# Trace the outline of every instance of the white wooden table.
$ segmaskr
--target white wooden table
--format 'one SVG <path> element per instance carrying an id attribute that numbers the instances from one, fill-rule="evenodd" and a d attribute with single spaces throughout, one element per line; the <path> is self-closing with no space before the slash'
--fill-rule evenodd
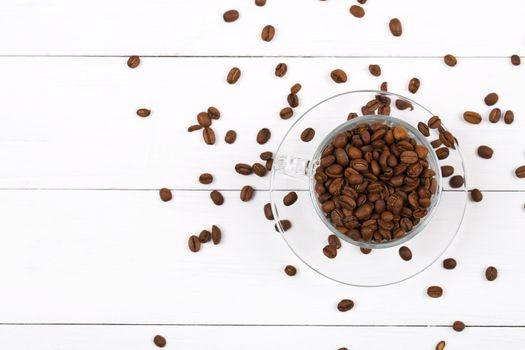
<path id="1" fill-rule="evenodd" d="M 274 349 L 433 349 L 439 340 L 446 340 L 448 349 L 523 349 L 525 345 L 525 267 L 523 256 L 525 241 L 525 181 L 515 177 L 514 168 L 525 163 L 525 66 L 511 66 L 509 55 L 525 52 L 524 5 L 521 0 L 489 1 L 368 1 L 364 19 L 353 18 L 347 10 L 355 1 L 269 0 L 265 7 L 256 7 L 251 0 L 46 0 L 0 1 L 0 159 L 2 164 L 0 174 L 0 349 L 153 349 L 152 336 L 165 335 L 168 349 Z M 262 214 L 262 207 L 268 200 L 268 178 L 242 177 L 233 172 L 234 163 L 254 160 L 262 150 L 274 150 L 293 120 L 283 121 L 278 115 L 290 85 L 301 82 L 301 104 L 294 118 L 327 96 L 354 89 L 377 89 L 382 81 L 389 81 L 389 90 L 407 95 L 406 84 L 415 75 L 423 83 L 415 98 L 436 112 L 461 141 L 470 188 L 480 188 L 485 195 L 483 203 L 470 203 L 463 227 L 446 255 L 458 259 L 458 268 L 448 272 L 438 263 L 420 275 L 401 284 L 378 288 L 355 288 L 330 282 L 300 263 Z M 223 115 L 214 125 L 219 142 L 207 147 L 198 134 L 186 132 L 198 112 L 216 105 Z M 223 243 L 194 255 L 187 248 L 187 237 L 214 223 L 223 228 Z M 493 90 L 500 95 L 499 107 L 515 111 L 514 125 L 488 123 L 483 97 Z M 480 126 L 469 125 L 460 117 L 465 110 L 478 110 L 486 119 Z M 395 39 L 388 31 L 388 20 L 398 16 L 404 25 L 404 36 Z M 349 83 L 337 85 L 328 76 L 333 68 L 344 68 L 349 75 Z M 274 41 L 267 43 L 259 39 L 260 28 L 271 23 L 278 29 Z M 269 145 L 257 146 L 254 134 L 263 126 L 273 130 Z M 247 183 L 258 189 L 252 202 L 241 203 L 238 190 Z M 224 78 L 233 65 L 242 68 L 242 77 L 236 85 L 228 85 Z M 442 284 L 446 294 L 436 301 L 425 295 L 427 285 Z M 352 298 L 357 306 L 349 313 L 339 313 L 335 306 L 341 298 Z M 226 203 L 219 208 L 209 201 L 209 189 L 222 189 Z M 474 152 L 483 143 L 495 149 L 493 160 L 481 160 Z M 232 7 L 242 14 L 236 23 L 224 24 L 221 14 Z M 498 280 L 488 283 L 483 270 L 491 264 L 499 268 Z M 134 71 L 126 66 L 127 55 L 140 54 L 143 63 Z M 197 175 L 207 171 L 216 175 L 212 186 L 199 185 Z M 454 69 L 444 65 L 442 55 L 453 52 L 460 62 Z M 283 61 L 290 67 L 284 78 L 274 77 L 274 66 Z M 239 138 L 234 145 L 224 144 L 224 132 L 235 128 Z M 173 188 L 173 201 L 160 202 L 158 188 Z M 375 79 L 368 72 L 369 63 L 381 64 L 383 76 Z M 292 279 L 282 272 L 286 264 L 297 265 L 299 273 Z M 463 320 L 468 326 L 461 334 L 451 330 L 453 320 Z M 152 110 L 150 118 L 138 118 L 134 112 L 143 106 Z"/>

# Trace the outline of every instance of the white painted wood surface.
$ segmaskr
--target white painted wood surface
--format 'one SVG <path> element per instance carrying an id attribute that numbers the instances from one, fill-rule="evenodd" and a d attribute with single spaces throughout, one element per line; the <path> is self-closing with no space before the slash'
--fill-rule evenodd
<path id="1" fill-rule="evenodd" d="M 0 349 L 150 349 L 153 334 L 165 334 L 169 348 L 186 349 L 294 348 L 317 349 L 347 347 L 351 349 L 433 349 L 440 339 L 447 340 L 447 349 L 522 349 L 525 342 L 525 268 L 523 264 L 525 183 L 514 176 L 514 168 L 525 163 L 525 104 L 521 87 L 525 79 L 525 68 L 510 66 L 509 55 L 524 52 L 524 34 L 520 24 L 525 13 L 522 1 L 367 1 L 365 19 L 352 18 L 347 10 L 353 2 L 333 1 L 271 0 L 261 9 L 250 1 L 82 0 L 0 1 L 0 159 L 2 163 L 0 174 L 0 276 Z M 421 89 L 413 98 L 437 114 L 461 141 L 470 188 L 484 189 L 484 203 L 470 203 L 462 230 L 446 254 L 459 260 L 457 269 L 447 272 L 438 263 L 415 278 L 398 285 L 379 288 L 354 288 L 326 280 L 300 263 L 262 215 L 262 207 L 268 200 L 268 178 L 242 177 L 232 170 L 237 161 L 254 162 L 262 150 L 274 150 L 293 120 L 283 121 L 278 116 L 290 86 L 299 81 L 303 86 L 294 120 L 318 101 L 342 91 L 376 88 L 386 79 L 392 92 L 408 95 L 406 85 L 411 77 L 421 78 Z M 206 146 L 199 133 L 186 133 L 197 113 L 211 105 L 219 107 L 223 117 L 213 123 L 219 140 L 216 146 Z M 222 227 L 225 237 L 220 246 L 205 245 L 198 255 L 188 252 L 187 236 L 213 224 Z M 515 111 L 514 125 L 486 123 L 488 109 L 482 99 L 491 90 L 501 95 L 498 107 Z M 485 123 L 476 126 L 465 123 L 460 116 L 467 108 L 482 113 Z M 251 203 L 240 203 L 238 189 L 249 183 L 259 190 Z M 387 31 L 390 17 L 401 17 L 405 33 L 396 39 Z M 329 80 L 330 70 L 343 67 L 349 75 L 349 83 L 338 85 Z M 264 24 L 275 24 L 278 33 L 271 44 L 258 39 Z M 481 160 L 474 152 L 481 143 L 492 146 L 496 152 L 492 160 Z M 431 284 L 443 285 L 446 294 L 439 300 L 429 299 L 424 290 Z M 255 134 L 262 126 L 273 130 L 268 145 L 255 145 Z M 226 85 L 225 76 L 233 65 L 242 68 L 242 77 L 236 85 Z M 212 189 L 222 189 L 227 201 L 220 207 L 213 206 L 207 192 Z M 241 10 L 239 22 L 223 24 L 222 13 L 231 7 Z M 344 315 L 334 307 L 341 298 L 355 299 L 356 307 Z M 145 55 L 139 69 L 131 70 L 124 63 L 129 54 Z M 174 200 L 165 204 L 158 199 L 158 187 L 174 188 Z M 498 280 L 487 283 L 482 274 L 487 265 L 499 267 Z M 273 69 L 278 62 L 286 62 L 290 68 L 284 79 L 273 76 Z M 217 180 L 209 187 L 197 183 L 199 173 L 212 172 Z M 448 52 L 460 56 L 457 68 L 446 67 L 441 58 Z M 383 76 L 375 79 L 366 70 L 370 62 L 382 65 Z M 458 318 L 470 326 L 462 333 L 453 332 L 448 326 Z M 240 135 L 234 145 L 225 144 L 222 137 L 231 128 Z M 281 272 L 286 264 L 295 264 L 300 272 L 292 279 Z M 137 118 L 135 110 L 142 107 L 153 109 L 150 118 Z"/>

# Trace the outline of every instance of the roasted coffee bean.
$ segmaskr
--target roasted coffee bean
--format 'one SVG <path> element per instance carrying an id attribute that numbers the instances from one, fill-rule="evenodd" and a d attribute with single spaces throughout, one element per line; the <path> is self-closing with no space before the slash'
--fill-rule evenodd
<path id="1" fill-rule="evenodd" d="M 229 144 L 232 144 L 236 141 L 237 135 L 236 131 L 232 130 L 228 130 L 226 134 L 225 135 L 225 142 Z"/>
<path id="2" fill-rule="evenodd" d="M 219 227 L 215 225 L 212 225 L 211 235 L 212 241 L 214 245 L 218 245 L 221 241 L 222 237 L 222 233 Z"/>
<path id="3" fill-rule="evenodd" d="M 370 254 L 372 250 L 368 248 L 363 248 L 362 246 L 360 249 L 361 253 L 366 255 Z"/>
<path id="4" fill-rule="evenodd" d="M 266 203 L 264 206 L 264 214 L 267 220 L 274 220 L 273 211 L 272 213 L 271 203 Z"/>
<path id="5" fill-rule="evenodd" d="M 133 69 L 138 67 L 140 63 L 140 57 L 135 55 L 133 55 L 129 57 L 127 61 L 127 64 L 129 68 L 133 68 Z"/>
<path id="6" fill-rule="evenodd" d="M 202 243 L 206 243 L 210 241 L 211 239 L 211 235 L 210 231 L 206 230 L 202 230 L 199 235 L 199 241 Z"/>
<path id="7" fill-rule="evenodd" d="M 356 118 L 358 117 L 357 113 L 353 112 L 350 112 L 347 117 L 347 120 L 351 120 Z"/>
<path id="8" fill-rule="evenodd" d="M 485 274 L 485 276 L 488 281 L 493 281 L 497 278 L 498 274 L 498 272 L 496 268 L 492 266 L 490 266 L 486 269 Z"/>
<path id="9" fill-rule="evenodd" d="M 223 204 L 224 202 L 224 198 L 222 194 L 219 191 L 215 190 L 210 193 L 210 197 L 214 204 L 219 206 Z"/>
<path id="10" fill-rule="evenodd" d="M 350 310 L 354 307 L 354 303 L 352 300 L 348 299 L 344 299 L 340 301 L 337 306 L 338 311 L 342 312 L 346 312 Z"/>
<path id="11" fill-rule="evenodd" d="M 493 154 L 493 150 L 489 147 L 485 145 L 483 145 L 478 147 L 477 152 L 480 157 L 485 159 L 489 159 L 492 158 Z"/>
<path id="12" fill-rule="evenodd" d="M 297 272 L 297 270 L 294 266 L 290 265 L 287 265 L 284 270 L 287 275 L 290 276 L 295 276 Z"/>
<path id="13" fill-rule="evenodd" d="M 191 125 L 193 126 L 188 127 L 188 132 L 191 132 L 202 129 L 202 126 L 197 124 L 195 125 Z"/>
<path id="14" fill-rule="evenodd" d="M 303 130 L 300 137 L 303 142 L 308 142 L 312 140 L 314 138 L 315 134 L 315 130 L 312 128 L 307 128 Z"/>
<path id="15" fill-rule="evenodd" d="M 204 173 L 199 176 L 199 182 L 202 184 L 211 184 L 213 181 L 213 175 L 209 173 Z"/>
<path id="16" fill-rule="evenodd" d="M 274 154 L 270 151 L 265 151 L 260 154 L 260 159 L 264 161 L 271 159 L 272 159 L 273 155 Z"/>
<path id="17" fill-rule="evenodd" d="M 364 4 L 368 1 L 366 0 L 358 0 L 356 1 L 360 4 Z"/>
<path id="18" fill-rule="evenodd" d="M 516 176 L 519 178 L 525 178 L 525 165 L 521 166 L 519 166 L 515 171 Z"/>
<path id="19" fill-rule="evenodd" d="M 343 70 L 339 69 L 336 69 L 332 71 L 330 75 L 333 81 L 337 83 L 345 83 L 347 80 L 347 76 L 345 72 Z"/>
<path id="20" fill-rule="evenodd" d="M 438 286 L 430 286 L 429 288 L 428 286 L 427 292 L 428 296 L 432 297 L 433 298 L 438 298 L 442 296 L 443 292 L 442 288 Z"/>
<path id="21" fill-rule="evenodd" d="M 201 243 L 199 239 L 200 238 L 195 235 L 193 235 L 189 237 L 188 244 L 190 251 L 194 252 L 198 252 L 200 249 Z"/>
<path id="22" fill-rule="evenodd" d="M 206 144 L 211 145 L 215 144 L 215 135 L 214 130 L 208 127 L 203 129 L 203 138 Z"/>
<path id="23" fill-rule="evenodd" d="M 404 110 L 408 109 L 413 110 L 414 108 L 411 103 L 405 100 L 401 99 L 397 99 L 395 102 L 396 108 L 400 110 Z"/>
<path id="24" fill-rule="evenodd" d="M 514 120 L 514 115 L 513 111 L 509 110 L 507 110 L 504 115 L 504 122 L 507 124 L 512 124 Z"/>
<path id="25" fill-rule="evenodd" d="M 290 88 L 290 92 L 293 94 L 297 94 L 301 89 L 302 88 L 301 84 L 297 83 L 295 84 Z"/>
<path id="26" fill-rule="evenodd" d="M 275 28 L 271 25 L 265 25 L 267 26 L 263 27 L 261 34 L 261 39 L 264 41 L 268 42 L 272 40 L 274 38 L 275 34 Z"/>
<path id="27" fill-rule="evenodd" d="M 223 14 L 223 20 L 228 23 L 236 21 L 239 17 L 239 12 L 236 10 L 232 9 L 227 11 Z"/>
<path id="28" fill-rule="evenodd" d="M 447 177 L 451 176 L 454 172 L 454 167 L 449 165 L 443 165 L 445 166 L 441 166 L 441 172 L 443 177 Z"/>
<path id="29" fill-rule="evenodd" d="M 203 127 L 208 127 L 212 124 L 211 119 L 208 114 L 207 112 L 200 112 L 197 116 L 197 120 L 200 126 L 201 125 Z"/>
<path id="30" fill-rule="evenodd" d="M 465 121 L 466 121 L 472 124 L 477 124 L 481 123 L 482 119 L 480 114 L 476 112 L 470 111 L 466 111 L 463 115 Z"/>
<path id="31" fill-rule="evenodd" d="M 290 221 L 285 219 L 286 220 L 280 220 L 274 227 L 277 232 L 280 232 L 280 229 L 285 232 L 289 230 L 291 228 L 292 224 Z"/>
<path id="32" fill-rule="evenodd" d="M 258 131 L 256 138 L 257 143 L 262 145 L 263 144 L 267 143 L 271 136 L 271 133 L 269 129 L 267 128 L 263 128 Z"/>
<path id="33" fill-rule="evenodd" d="M 207 110 L 208 115 L 210 118 L 215 120 L 220 119 L 221 114 L 220 113 L 220 112 L 216 107 L 210 106 Z"/>
<path id="34" fill-rule="evenodd" d="M 136 113 L 138 116 L 143 118 L 147 117 L 151 115 L 151 109 L 141 108 L 137 110 Z"/>
<path id="35" fill-rule="evenodd" d="M 521 60 L 520 56 L 519 56 L 515 54 L 511 56 L 511 63 L 515 66 L 519 66 L 521 64 Z"/>
<path id="36" fill-rule="evenodd" d="M 253 173 L 253 169 L 252 166 L 249 165 L 244 163 L 237 163 L 235 166 L 235 168 L 236 172 L 242 175 L 249 175 Z"/>
<path id="37" fill-rule="evenodd" d="M 283 77 L 286 73 L 287 71 L 287 67 L 286 63 L 279 63 L 275 68 L 275 76 L 279 77 Z"/>
<path id="38" fill-rule="evenodd" d="M 444 350 L 445 348 L 445 343 L 446 345 L 445 341 L 439 341 L 441 342 L 437 342 L 439 343 L 437 344 L 435 349 L 438 350 Z"/>
<path id="39" fill-rule="evenodd" d="M 409 92 L 413 93 L 414 94 L 419 90 L 420 86 L 420 81 L 419 79 L 415 77 L 410 80 L 408 87 Z"/>
<path id="40" fill-rule="evenodd" d="M 452 326 L 453 328 L 456 332 L 460 332 L 464 330 L 465 326 L 465 324 L 461 321 L 455 321 Z"/>
<path id="41" fill-rule="evenodd" d="M 161 347 L 165 347 L 166 343 L 167 343 L 165 338 L 164 337 L 160 335 L 156 335 L 153 339 L 154 344 L 158 347 L 163 348 Z"/>
<path id="42" fill-rule="evenodd" d="M 451 258 L 448 258 L 443 260 L 443 267 L 446 269 L 451 270 L 455 268 L 457 264 L 455 259 Z"/>
<path id="43" fill-rule="evenodd" d="M 471 197 L 474 202 L 481 202 L 483 198 L 482 192 L 478 189 L 475 189 L 471 190 Z"/>
<path id="44" fill-rule="evenodd" d="M 428 121 L 428 127 L 431 129 L 438 129 L 441 125 L 441 120 L 439 116 L 432 116 Z"/>
<path id="45" fill-rule="evenodd" d="M 336 249 L 340 249 L 341 247 L 341 242 L 339 238 L 335 235 L 333 234 L 328 236 L 328 244 L 336 248 Z"/>
<path id="46" fill-rule="evenodd" d="M 399 19 L 398 18 L 394 18 L 389 21 L 389 28 L 393 36 L 394 36 L 398 37 L 402 35 L 402 25 Z"/>
<path id="47" fill-rule="evenodd" d="M 489 114 L 489 121 L 492 123 L 496 123 L 500 120 L 501 116 L 501 111 L 499 108 L 495 108 L 491 110 Z"/>
<path id="48" fill-rule="evenodd" d="M 337 255 L 337 250 L 334 246 L 328 245 L 326 245 L 323 249 L 323 254 L 328 258 L 332 259 L 336 257 Z"/>
<path id="49" fill-rule="evenodd" d="M 252 199 L 254 191 L 253 187 L 249 186 L 250 185 L 246 185 L 241 189 L 240 196 L 241 201 L 246 202 Z"/>
<path id="50" fill-rule="evenodd" d="M 267 173 L 268 169 L 263 165 L 259 163 L 254 163 L 252 166 L 253 171 L 256 175 L 260 177 L 264 177 Z"/>
<path id="51" fill-rule="evenodd" d="M 273 159 L 268 159 L 265 164 L 265 169 L 266 167 L 267 171 L 271 171 L 272 169 L 273 163 Z"/>
<path id="52" fill-rule="evenodd" d="M 297 201 L 298 197 L 296 193 L 296 192 L 291 191 L 293 192 L 289 192 L 283 199 L 283 203 L 285 206 L 289 206 L 293 204 Z"/>
<path id="53" fill-rule="evenodd" d="M 294 108 L 299 106 L 299 98 L 297 94 L 291 93 L 287 96 L 287 101 L 290 107 Z"/>
<path id="54" fill-rule="evenodd" d="M 380 84 L 380 90 L 384 92 L 387 92 L 388 90 L 388 84 L 385 80 L 385 82 L 382 82 L 381 86 Z"/>
<path id="55" fill-rule="evenodd" d="M 381 67 L 379 65 L 375 64 L 370 64 L 369 67 L 369 71 L 372 75 L 377 77 L 381 75 Z"/>
<path id="56" fill-rule="evenodd" d="M 238 67 L 235 67 L 231 68 L 228 74 L 226 79 L 229 84 L 235 84 L 239 79 L 241 75 L 241 71 Z"/>
<path id="57" fill-rule="evenodd" d="M 431 145 L 434 149 L 439 148 L 442 144 L 441 140 L 437 139 L 432 141 L 431 140 Z"/>
<path id="58" fill-rule="evenodd" d="M 491 106 L 497 103 L 497 102 L 499 98 L 497 94 L 492 92 L 493 93 L 489 93 L 484 99 L 484 101 L 487 106 Z"/>
<path id="59" fill-rule="evenodd" d="M 439 135 L 439 138 L 443 145 L 450 148 L 455 149 L 455 139 L 453 135 L 448 131 L 444 130 L 442 130 Z"/>
<path id="60" fill-rule="evenodd" d="M 449 155 L 449 149 L 445 147 L 442 147 L 437 149 L 436 148 L 435 152 L 439 160 L 441 160 L 446 159 Z"/>
<path id="61" fill-rule="evenodd" d="M 460 175 L 456 175 L 451 177 L 449 183 L 452 188 L 459 188 L 463 186 L 464 182 L 464 178 Z"/>
<path id="62" fill-rule="evenodd" d="M 257 6 L 261 7 L 264 6 L 266 4 L 266 0 L 255 0 L 256 7 Z"/>
<path id="63" fill-rule="evenodd" d="M 293 109 L 289 107 L 285 107 L 280 111 L 280 115 L 281 119 L 287 120 L 293 116 Z"/>
<path id="64" fill-rule="evenodd" d="M 448 54 L 444 56 L 444 61 L 448 66 L 452 67 L 456 66 L 457 62 L 457 61 L 456 57 L 450 54 Z"/>
<path id="65" fill-rule="evenodd" d="M 405 261 L 408 261 L 412 259 L 412 254 L 411 250 L 407 247 L 405 246 L 403 246 L 399 248 L 399 254 L 401 258 Z"/>
<path id="66" fill-rule="evenodd" d="M 431 135 L 430 134 L 429 128 L 425 123 L 421 122 L 420 121 L 417 125 L 418 130 L 425 136 L 427 137 Z"/>
<path id="67" fill-rule="evenodd" d="M 171 200 L 172 198 L 172 192 L 167 188 L 161 188 L 159 192 L 160 197 L 162 201 L 166 202 Z"/>
<path id="68" fill-rule="evenodd" d="M 349 10 L 350 12 L 354 17 L 361 18 L 365 15 L 365 11 L 364 10 L 361 6 L 357 5 L 352 5 Z"/>

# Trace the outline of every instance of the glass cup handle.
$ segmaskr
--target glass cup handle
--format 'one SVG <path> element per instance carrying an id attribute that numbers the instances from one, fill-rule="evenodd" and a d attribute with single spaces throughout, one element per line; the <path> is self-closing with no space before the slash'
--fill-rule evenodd
<path id="1" fill-rule="evenodd" d="M 274 160 L 273 166 L 275 170 L 292 177 L 306 176 L 308 167 L 310 161 L 301 158 L 290 156 L 280 156 Z"/>

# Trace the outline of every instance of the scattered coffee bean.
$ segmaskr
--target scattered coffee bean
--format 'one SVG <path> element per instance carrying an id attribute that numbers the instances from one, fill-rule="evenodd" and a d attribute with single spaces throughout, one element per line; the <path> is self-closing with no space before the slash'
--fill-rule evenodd
<path id="1" fill-rule="evenodd" d="M 459 188 L 463 186 L 464 182 L 464 178 L 460 175 L 456 175 L 451 177 L 449 183 L 452 188 Z"/>
<path id="2" fill-rule="evenodd" d="M 267 220 L 274 220 L 273 212 L 271 207 L 271 203 L 266 203 L 264 206 L 264 215 Z"/>
<path id="3" fill-rule="evenodd" d="M 287 101 L 290 107 L 294 108 L 298 106 L 299 104 L 299 98 L 297 94 L 291 93 L 287 96 Z"/>
<path id="4" fill-rule="evenodd" d="M 256 175 L 260 177 L 264 177 L 267 173 L 268 169 L 263 165 L 259 163 L 254 163 L 252 166 L 253 171 Z"/>
<path id="5" fill-rule="evenodd" d="M 400 110 L 404 110 L 408 109 L 413 110 L 414 108 L 411 103 L 405 100 L 399 99 L 397 99 L 395 103 L 396 108 Z"/>
<path id="6" fill-rule="evenodd" d="M 158 347 L 162 348 L 163 347 L 166 345 L 166 340 L 163 336 L 159 335 L 156 335 L 153 339 L 154 344 Z"/>
<path id="7" fill-rule="evenodd" d="M 215 190 L 210 193 L 210 197 L 212 200 L 214 204 L 219 206 L 223 204 L 224 202 L 224 198 L 222 194 L 219 191 Z"/>
<path id="8" fill-rule="evenodd" d="M 221 116 L 220 112 L 216 107 L 210 106 L 209 108 L 208 106 L 207 112 L 210 118 L 215 120 L 220 119 L 220 115 Z"/>
<path id="9" fill-rule="evenodd" d="M 360 249 L 361 253 L 366 255 L 370 254 L 372 250 L 368 248 L 363 248 L 362 246 Z"/>
<path id="10" fill-rule="evenodd" d="M 241 75 L 241 70 L 237 67 L 233 67 L 229 72 L 226 79 L 229 84 L 235 84 L 239 79 Z"/>
<path id="11" fill-rule="evenodd" d="M 209 127 L 203 129 L 203 138 L 206 144 L 211 145 L 215 144 L 216 139 L 215 138 L 215 134 L 213 130 Z"/>
<path id="12" fill-rule="evenodd" d="M 339 238 L 336 235 L 332 234 L 328 236 L 328 244 L 336 248 L 336 249 L 340 249 L 341 247 L 341 242 Z"/>
<path id="13" fill-rule="evenodd" d="M 255 0 L 255 5 L 260 7 L 265 6 L 266 2 L 266 0 Z"/>
<path id="14" fill-rule="evenodd" d="M 258 131 L 256 138 L 257 143 L 262 145 L 263 144 L 267 143 L 271 136 L 271 133 L 269 129 L 267 128 L 263 128 Z"/>
<path id="15" fill-rule="evenodd" d="M 351 120 L 356 118 L 358 117 L 357 113 L 353 112 L 350 112 L 347 117 L 347 120 Z"/>
<path id="16" fill-rule="evenodd" d="M 452 326 L 453 328 L 456 332 L 460 332 L 464 330 L 465 326 L 465 324 L 461 321 L 455 321 Z"/>
<path id="17" fill-rule="evenodd" d="M 431 129 L 438 129 L 441 125 L 441 120 L 439 116 L 432 116 L 428 121 L 428 127 Z"/>
<path id="18" fill-rule="evenodd" d="M 413 93 L 414 94 L 419 90 L 420 86 L 420 81 L 419 79 L 415 77 L 410 80 L 408 87 L 409 92 Z"/>
<path id="19" fill-rule="evenodd" d="M 452 67 L 456 66 L 457 62 L 457 61 L 456 57 L 450 54 L 448 54 L 444 56 L 444 61 L 448 66 Z"/>
<path id="20" fill-rule="evenodd" d="M 144 108 L 141 108 L 137 110 L 136 113 L 139 117 L 143 117 L 144 118 L 150 116 L 152 110 Z"/>
<path id="21" fill-rule="evenodd" d="M 236 10 L 232 9 L 227 11 L 223 14 L 223 20 L 228 23 L 236 21 L 239 17 L 239 12 Z"/>
<path id="22" fill-rule="evenodd" d="M 312 128 L 307 128 L 303 130 L 300 137 L 303 142 L 308 142 L 312 140 L 314 138 L 315 134 L 315 130 Z"/>
<path id="23" fill-rule="evenodd" d="M 372 75 L 377 77 L 381 75 L 381 67 L 379 65 L 375 64 L 370 64 L 369 67 L 369 71 Z"/>
<path id="24" fill-rule="evenodd" d="M 195 235 L 193 235 L 189 237 L 188 244 L 190 251 L 194 252 L 198 252 L 200 249 L 201 243 L 199 239 L 200 238 Z"/>
<path id="25" fill-rule="evenodd" d="M 275 28 L 271 25 L 266 25 L 262 30 L 261 35 L 261 39 L 264 41 L 269 42 L 274 38 L 275 34 Z"/>
<path id="26" fill-rule="evenodd" d="M 418 130 L 426 137 L 430 136 L 430 134 L 429 127 L 423 122 L 419 122 L 417 125 Z"/>
<path id="27" fill-rule="evenodd" d="M 273 155 L 274 154 L 270 151 L 265 151 L 260 154 L 260 159 L 264 161 L 271 159 L 272 159 Z"/>
<path id="28" fill-rule="evenodd" d="M 492 266 L 490 266 L 486 269 L 485 274 L 485 276 L 488 281 L 493 281 L 497 278 L 498 274 L 498 272 L 496 268 Z"/>
<path id="29" fill-rule="evenodd" d="M 445 147 L 442 147 L 437 149 L 436 148 L 435 152 L 439 160 L 441 160 L 446 159 L 449 155 L 449 149 Z"/>
<path id="30" fill-rule="evenodd" d="M 481 202 L 483 198 L 483 196 L 482 192 L 478 189 L 473 189 L 471 192 L 471 197 L 474 202 Z"/>
<path id="31" fill-rule="evenodd" d="M 489 121 L 492 123 L 496 123 L 500 120 L 501 116 L 501 111 L 499 108 L 495 108 L 491 110 L 489 114 Z"/>
<path id="32" fill-rule="evenodd" d="M 497 94 L 492 92 L 493 93 L 489 93 L 484 99 L 484 101 L 487 106 L 491 106 L 497 103 L 497 102 L 499 98 Z"/>
<path id="33" fill-rule="evenodd" d="M 516 176 L 519 178 L 525 178 L 525 165 L 521 165 L 523 166 L 519 166 L 515 171 Z"/>
<path id="34" fill-rule="evenodd" d="M 403 246 L 399 248 L 399 254 L 401 258 L 405 261 L 408 261 L 412 259 L 412 254 L 411 250 L 407 247 L 405 246 Z"/>
<path id="35" fill-rule="evenodd" d="M 221 241 L 222 237 L 222 233 L 219 227 L 215 225 L 212 225 L 212 229 L 211 233 L 212 241 L 214 245 L 218 245 Z"/>
<path id="36" fill-rule="evenodd" d="M 129 68 L 133 68 L 133 69 L 138 67 L 140 63 L 140 57 L 135 55 L 133 55 L 129 57 L 127 61 L 127 64 Z"/>
<path id="37" fill-rule="evenodd" d="M 202 243 L 206 243 L 210 241 L 211 239 L 211 235 L 210 231 L 206 230 L 202 230 L 199 235 L 198 237 L 200 242 Z"/>
<path id="38" fill-rule="evenodd" d="M 337 250 L 334 246 L 328 245 L 326 245 L 323 249 L 323 253 L 327 258 L 332 259 L 336 257 L 337 255 Z"/>
<path id="39" fill-rule="evenodd" d="M 296 193 L 297 192 L 291 191 L 293 192 L 289 192 L 283 199 L 283 203 L 285 206 L 289 206 L 293 204 L 297 201 L 298 197 Z"/>
<path id="40" fill-rule="evenodd" d="M 439 134 L 439 138 L 443 145 L 450 148 L 455 149 L 455 139 L 453 135 L 450 132 L 443 129 L 441 129 Z"/>
<path id="41" fill-rule="evenodd" d="M 399 19 L 398 18 L 394 18 L 390 20 L 389 24 L 389 28 L 393 36 L 394 36 L 398 37 L 402 35 L 402 25 Z"/>
<path id="42" fill-rule="evenodd" d="M 293 115 L 293 109 L 289 107 L 285 107 L 280 111 L 280 115 L 281 119 L 286 120 L 292 117 Z"/>
<path id="43" fill-rule="evenodd" d="M 252 199 L 254 191 L 253 187 L 246 185 L 241 189 L 240 196 L 241 201 L 246 202 Z"/>
<path id="44" fill-rule="evenodd" d="M 297 272 L 297 270 L 294 266 L 290 265 L 287 265 L 284 270 L 287 275 L 290 276 L 295 276 Z"/>
<path id="45" fill-rule="evenodd" d="M 161 188 L 159 192 L 161 200 L 165 202 L 170 201 L 172 198 L 172 192 L 167 188 Z"/>
<path id="46" fill-rule="evenodd" d="M 283 77 L 286 73 L 287 71 L 287 67 L 286 63 L 279 63 L 275 68 L 275 76 L 279 77 Z"/>
<path id="47" fill-rule="evenodd" d="M 380 84 L 380 90 L 384 92 L 387 92 L 388 90 L 388 84 L 385 80 L 385 82 L 382 82 L 381 86 Z"/>
<path id="48" fill-rule="evenodd" d="M 279 224 L 275 224 L 274 227 L 277 232 L 281 232 L 280 229 L 285 232 L 289 230 L 291 228 L 292 224 L 290 221 L 285 219 L 286 220 L 281 220 L 277 223 Z"/>
<path id="49" fill-rule="evenodd" d="M 354 303 L 352 300 L 348 299 L 344 299 L 340 301 L 337 306 L 338 311 L 342 312 L 346 312 L 350 310 L 354 307 Z"/>
<path id="50" fill-rule="evenodd" d="M 440 341 L 436 346 L 436 350 L 443 350 L 445 349 L 445 345 L 446 345 L 445 341 Z"/>
<path id="51" fill-rule="evenodd" d="M 252 166 L 249 165 L 244 163 L 237 163 L 235 166 L 235 171 L 240 174 L 243 175 L 249 175 L 253 173 L 253 169 Z"/>
<path id="52" fill-rule="evenodd" d="M 513 111 L 509 110 L 507 110 L 504 115 L 504 122 L 507 124 L 512 124 L 514 120 L 514 115 Z"/>
<path id="53" fill-rule="evenodd" d="M 200 112 L 197 116 L 197 120 L 200 126 L 201 125 L 203 127 L 208 127 L 212 124 L 211 119 L 208 114 L 207 112 Z"/>
<path id="54" fill-rule="evenodd" d="M 428 286 L 427 292 L 428 296 L 432 297 L 433 298 L 438 298 L 442 296 L 443 292 L 442 288 L 438 286 L 430 286 L 429 288 Z"/>
<path id="55" fill-rule="evenodd" d="M 511 63 L 515 66 L 519 66 L 521 64 L 521 60 L 520 56 L 519 56 L 515 54 L 511 56 Z"/>
<path id="56" fill-rule="evenodd" d="M 197 124 L 195 125 L 191 125 L 193 126 L 188 127 L 188 132 L 191 132 L 202 129 L 202 126 Z"/>
<path id="57" fill-rule="evenodd" d="M 366 0 L 358 0 L 356 1 L 360 4 L 364 4 L 368 1 Z"/>
<path id="58" fill-rule="evenodd" d="M 333 81 L 337 83 L 345 83 L 347 80 L 347 76 L 345 72 L 343 70 L 339 69 L 336 69 L 332 71 L 330 75 Z"/>
<path id="59" fill-rule="evenodd" d="M 225 135 L 225 142 L 228 144 L 232 144 L 236 141 L 237 135 L 236 131 L 233 130 L 229 130 Z"/>
<path id="60" fill-rule="evenodd" d="M 492 158 L 493 154 L 493 150 L 489 147 L 485 145 L 481 145 L 483 146 L 479 146 L 477 152 L 480 157 L 485 159 L 489 159 Z"/>
<path id="61" fill-rule="evenodd" d="M 349 10 L 350 12 L 354 17 L 361 18 L 365 15 L 365 11 L 364 10 L 361 6 L 357 5 L 352 5 Z"/>
<path id="62" fill-rule="evenodd" d="M 293 85 L 290 89 L 290 90 L 292 94 L 296 94 L 301 90 L 302 86 L 301 84 L 297 83 Z"/>
<path id="63" fill-rule="evenodd" d="M 440 139 L 436 139 L 436 140 L 431 141 L 431 144 L 434 149 L 439 148 L 442 144 L 441 140 Z"/>
<path id="64" fill-rule="evenodd" d="M 477 124 L 481 123 L 482 119 L 480 114 L 476 112 L 470 111 L 465 111 L 463 115 L 464 120 L 472 124 Z"/>
<path id="65" fill-rule="evenodd" d="M 454 269 L 457 265 L 456 260 L 452 258 L 448 258 L 443 260 L 443 267 L 448 270 L 450 270 Z"/>

